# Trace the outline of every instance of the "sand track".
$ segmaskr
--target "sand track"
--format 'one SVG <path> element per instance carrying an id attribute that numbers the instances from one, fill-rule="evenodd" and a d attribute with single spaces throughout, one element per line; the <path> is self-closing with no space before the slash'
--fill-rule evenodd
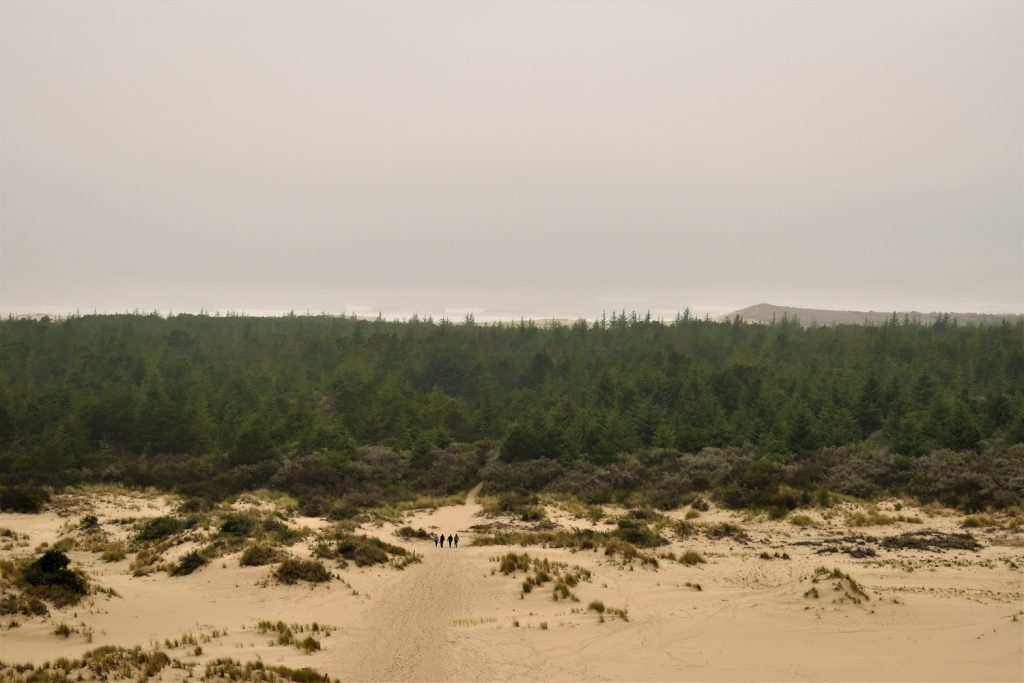
<path id="1" fill-rule="evenodd" d="M 344 650 L 338 652 L 340 661 L 329 661 L 328 668 L 332 670 L 348 670 L 347 681 L 422 681 L 449 680 L 452 672 L 451 660 L 461 654 L 452 651 L 446 633 L 457 617 L 471 612 L 472 581 L 484 581 L 473 568 L 469 553 L 461 548 L 453 549 L 428 546 L 421 564 L 411 566 L 397 575 L 369 610 L 365 627 L 353 632 Z M 482 485 L 478 485 L 468 493 L 465 504 L 439 510 L 431 519 L 445 534 L 458 532 L 463 545 L 469 545 L 468 530 L 479 507 L 475 500 Z"/>

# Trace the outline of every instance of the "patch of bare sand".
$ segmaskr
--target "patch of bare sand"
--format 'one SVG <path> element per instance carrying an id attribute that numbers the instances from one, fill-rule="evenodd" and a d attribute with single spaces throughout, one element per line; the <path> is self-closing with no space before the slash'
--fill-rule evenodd
<path id="1" fill-rule="evenodd" d="M 393 523 L 364 530 L 421 553 L 424 561 L 399 571 L 384 566 L 335 570 L 343 578 L 324 586 L 286 586 L 267 581 L 272 567 L 238 567 L 237 555 L 222 557 L 190 576 L 171 578 L 164 573 L 132 578 L 127 560 L 107 565 L 90 552 L 69 553 L 99 585 L 113 587 L 121 597 L 94 596 L 75 608 L 57 610 L 47 619 L 16 617 L 19 627 L 0 627 L 0 661 L 40 663 L 60 656 L 74 657 L 103 644 L 159 646 L 186 663 L 202 664 L 220 656 L 313 668 L 345 681 L 402 680 L 629 680 L 1020 681 L 1024 670 L 1024 616 L 1013 617 L 1024 610 L 1024 552 L 1019 531 L 976 530 L 984 546 L 980 551 L 885 550 L 876 541 L 876 556 L 855 558 L 843 552 L 822 552 L 834 537 L 886 537 L 923 528 L 959 532 L 960 516 L 920 516 L 922 522 L 850 527 L 846 514 L 835 513 L 813 528 L 784 521 L 752 520 L 715 508 L 692 522 L 698 524 L 726 521 L 744 526 L 750 542 L 697 534 L 681 539 L 665 529 L 672 542 L 655 553 L 698 551 L 708 562 L 691 567 L 663 558 L 657 570 L 624 565 L 600 552 L 470 545 L 479 508 L 472 494 L 465 504 L 416 513 L 405 522 L 434 531 L 459 532 L 461 548 L 438 548 L 428 541 L 395 539 Z M 551 583 L 521 594 L 522 574 L 503 576 L 492 558 L 511 551 L 587 568 L 593 577 L 572 588 L 579 600 L 553 600 Z M 295 647 L 271 644 L 272 637 L 254 630 L 259 620 L 328 624 L 338 629 L 320 640 L 322 650 L 307 655 Z M 68 520 L 48 511 L 42 515 L 0 515 L 0 525 L 30 536 L 29 544 L 0 551 L 2 558 L 27 554 L 42 541 L 55 542 Z M 166 502 L 125 498 L 91 506 L 106 529 L 113 518 L 165 512 Z M 819 566 L 851 576 L 868 599 L 856 599 L 833 578 L 814 578 Z M 600 617 L 586 607 L 593 601 L 628 610 L 628 620 Z M 92 628 L 92 642 L 75 632 L 66 641 L 52 634 L 56 623 Z M 191 645 L 165 646 L 188 632 L 201 642 L 202 655 Z M 587 522 L 551 512 L 563 526 L 590 526 Z M 309 554 L 302 542 L 289 550 L 293 555 Z M 168 669 L 159 675 L 169 680 L 182 674 Z"/>

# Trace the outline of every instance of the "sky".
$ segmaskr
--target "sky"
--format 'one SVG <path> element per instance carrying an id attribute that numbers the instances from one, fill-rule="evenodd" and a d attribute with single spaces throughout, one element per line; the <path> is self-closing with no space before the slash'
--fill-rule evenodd
<path id="1" fill-rule="evenodd" d="M 604 310 L 649 310 L 667 318 L 684 307 L 716 315 L 759 302 L 833 309 L 1024 312 L 1024 2 L 513 2 L 64 2 L 3 0 L 0 4 L 0 311 L 20 313 L 125 310 L 295 312 L 498 317 L 596 317 Z"/>

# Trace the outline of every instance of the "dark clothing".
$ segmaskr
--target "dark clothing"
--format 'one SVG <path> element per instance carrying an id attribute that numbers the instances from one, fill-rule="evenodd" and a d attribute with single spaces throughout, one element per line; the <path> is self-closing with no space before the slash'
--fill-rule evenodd
<path id="1" fill-rule="evenodd" d="M 459 536 L 456 534 L 454 537 L 455 548 L 456 547 L 458 547 L 459 540 Z"/>
<path id="2" fill-rule="evenodd" d="M 453 538 L 450 534 L 448 537 L 449 548 L 452 548 Z"/>

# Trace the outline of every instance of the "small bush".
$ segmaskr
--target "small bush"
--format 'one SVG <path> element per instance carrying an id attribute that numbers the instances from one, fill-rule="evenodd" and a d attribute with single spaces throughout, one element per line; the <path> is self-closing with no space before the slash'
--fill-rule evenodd
<path id="1" fill-rule="evenodd" d="M 508 553 L 500 558 L 500 571 L 506 575 L 522 571 L 528 571 L 530 566 L 530 558 L 528 554 Z"/>
<path id="2" fill-rule="evenodd" d="M 678 559 L 679 562 L 688 566 L 694 566 L 698 564 L 706 563 L 706 561 L 698 552 L 691 550 L 686 550 Z"/>
<path id="3" fill-rule="evenodd" d="M 175 576 L 181 576 L 190 574 L 199 568 L 208 563 L 208 559 L 201 554 L 198 550 L 192 550 L 181 557 L 178 561 L 169 571 L 170 575 Z"/>
<path id="4" fill-rule="evenodd" d="M 125 549 L 121 543 L 111 543 L 106 546 L 102 552 L 101 556 L 101 560 L 105 562 L 114 562 L 123 560 L 126 555 Z"/>
<path id="5" fill-rule="evenodd" d="M 967 516 L 961 523 L 961 528 L 980 528 L 997 527 L 1001 526 L 997 520 L 988 515 L 979 515 Z"/>
<path id="6" fill-rule="evenodd" d="M 410 526 L 403 526 L 395 531 L 395 535 L 405 539 L 414 538 L 427 540 L 431 540 L 432 538 L 431 534 L 422 528 L 414 529 Z"/>
<path id="7" fill-rule="evenodd" d="M 80 574 L 67 568 L 71 560 L 62 552 L 51 548 L 24 569 L 21 575 L 24 582 L 38 589 L 60 589 L 52 595 L 48 593 L 44 598 L 53 600 L 61 592 L 66 592 L 69 598 L 76 596 L 63 604 L 70 604 L 77 601 L 77 597 L 87 593 L 87 585 L 84 577 Z M 63 602 L 58 596 L 56 602 Z"/>
<path id="8" fill-rule="evenodd" d="M 321 563 L 315 560 L 301 560 L 294 558 L 288 558 L 279 565 L 274 574 L 279 581 L 286 584 L 294 584 L 301 580 L 317 583 L 330 581 L 331 575 Z"/>
<path id="9" fill-rule="evenodd" d="M 606 609 L 602 601 L 595 600 L 588 604 L 588 611 L 594 611 L 600 614 L 604 613 Z"/>
<path id="10" fill-rule="evenodd" d="M 261 566 L 274 563 L 281 559 L 281 553 L 270 546 L 259 544 L 255 544 L 246 548 L 240 558 L 240 566 Z"/>
<path id="11" fill-rule="evenodd" d="M 38 487 L 17 485 L 15 486 L 0 486 L 0 511 L 4 512 L 25 513 L 39 513 L 50 498 L 46 490 Z"/>
<path id="12" fill-rule="evenodd" d="M 355 562 L 357 566 L 369 566 L 375 564 L 388 563 L 389 555 L 404 556 L 408 553 L 404 548 L 387 543 L 371 536 L 345 534 L 337 543 L 337 553 L 343 559 Z"/>
<path id="13" fill-rule="evenodd" d="M 521 521 L 530 522 L 536 522 L 544 520 L 546 516 L 544 509 L 538 506 L 529 506 L 522 511 L 520 515 Z"/>
<path id="14" fill-rule="evenodd" d="M 219 528 L 220 533 L 227 535 L 240 536 L 247 537 L 252 535 L 257 528 L 259 523 L 258 518 L 251 514 L 245 513 L 232 512 L 223 516 Z"/>
<path id="15" fill-rule="evenodd" d="M 792 514 L 788 517 L 788 521 L 793 525 L 804 528 L 809 527 L 817 527 L 818 525 L 816 521 L 808 515 L 802 514 Z"/>
<path id="16" fill-rule="evenodd" d="M 171 516 L 162 516 L 149 519 L 143 523 L 136 535 L 136 539 L 140 541 L 151 541 L 160 540 L 180 532 L 192 525 L 182 519 Z"/>

